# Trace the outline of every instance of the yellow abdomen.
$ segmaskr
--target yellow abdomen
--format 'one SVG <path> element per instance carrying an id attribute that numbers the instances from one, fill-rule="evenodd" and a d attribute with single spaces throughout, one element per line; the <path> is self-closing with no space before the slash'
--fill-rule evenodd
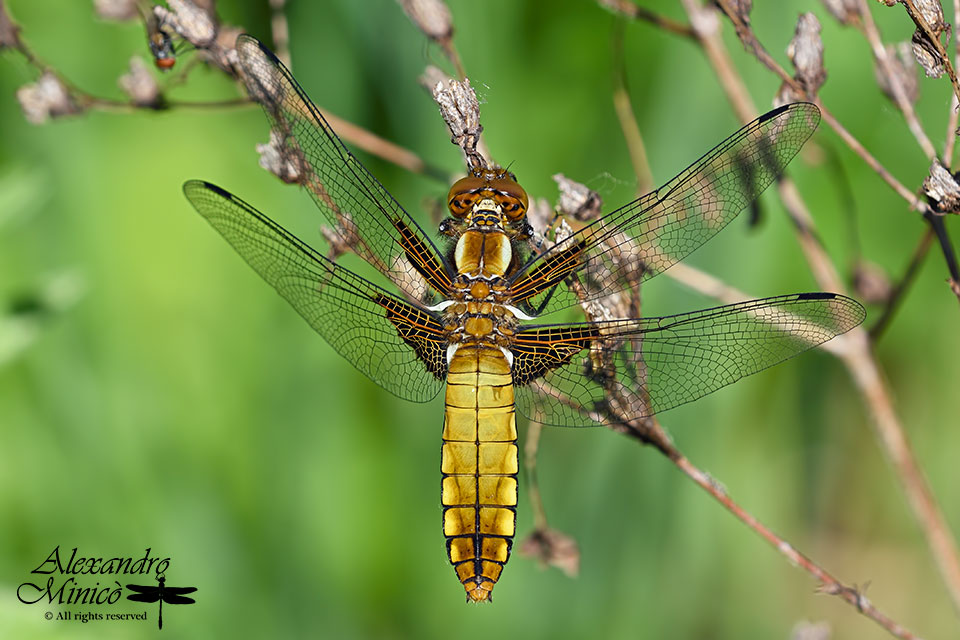
<path id="1" fill-rule="evenodd" d="M 512 378 L 508 361 L 499 349 L 478 345 L 460 346 L 450 362 L 447 383 L 441 469 L 443 476 L 442 485 L 443 525 L 449 557 L 471 601 L 487 601 L 509 555 L 515 530 L 517 494 L 518 451 Z"/>

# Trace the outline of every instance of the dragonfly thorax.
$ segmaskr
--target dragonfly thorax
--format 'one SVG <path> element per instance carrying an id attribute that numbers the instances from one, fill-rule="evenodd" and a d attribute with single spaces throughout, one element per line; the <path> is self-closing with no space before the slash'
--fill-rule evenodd
<path id="1" fill-rule="evenodd" d="M 480 344 L 508 349 L 512 343 L 518 327 L 518 320 L 508 303 L 507 289 L 500 278 L 489 279 L 480 277 L 460 276 L 454 284 L 453 299 L 444 309 L 444 325 L 447 332 L 448 343 L 452 346 L 459 346 L 469 344 Z"/>

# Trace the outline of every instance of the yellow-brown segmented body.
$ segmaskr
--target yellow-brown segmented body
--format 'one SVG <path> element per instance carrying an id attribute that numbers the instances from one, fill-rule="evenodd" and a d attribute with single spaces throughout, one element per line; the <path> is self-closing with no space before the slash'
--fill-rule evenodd
<path id="1" fill-rule="evenodd" d="M 512 213 L 522 215 L 526 207 L 526 197 L 519 185 L 503 173 L 491 173 L 484 176 L 471 176 L 454 184 L 448 201 L 452 215 L 463 220 L 463 228 L 458 231 L 454 260 L 459 274 L 453 288 L 453 303 L 446 309 L 449 343 L 441 469 L 442 477 L 443 532 L 447 540 L 448 556 L 471 601 L 490 601 L 491 592 L 510 554 L 516 521 L 518 454 L 511 353 L 509 348 L 517 323 L 504 303 L 502 279 L 511 264 L 512 250 L 506 230 Z"/>
<path id="2" fill-rule="evenodd" d="M 513 387 L 510 367 L 504 354 L 494 347 L 476 345 L 459 347 L 449 364 L 445 404 L 441 469 L 442 475 L 443 532 L 447 540 L 448 556 L 472 601 L 486 601 L 509 556 L 516 521 L 518 456 Z"/>

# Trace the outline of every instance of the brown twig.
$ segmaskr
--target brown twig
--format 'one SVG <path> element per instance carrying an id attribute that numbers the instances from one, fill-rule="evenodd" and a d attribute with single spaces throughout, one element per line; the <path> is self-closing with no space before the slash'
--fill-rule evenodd
<path id="1" fill-rule="evenodd" d="M 929 251 L 935 234 L 932 228 L 928 226 L 921 237 L 913 253 L 910 261 L 903 275 L 893 288 L 880 315 L 868 332 L 872 344 L 876 344 L 882 336 L 909 287 L 913 282 L 921 264 Z"/>
<path id="2" fill-rule="evenodd" d="M 600 5 L 615 13 L 634 20 L 646 22 L 671 33 L 694 40 L 696 39 L 696 34 L 691 26 L 661 15 L 633 3 L 628 0 L 597 0 Z"/>
<path id="3" fill-rule="evenodd" d="M 955 92 L 951 96 L 951 102 L 948 120 L 944 150 L 942 158 L 943 164 L 948 168 L 953 168 L 953 157 L 957 136 L 958 121 L 960 121 L 960 99 Z M 955 67 L 960 67 L 960 39 L 954 36 L 954 45 L 955 49 L 954 60 Z M 953 0 L 953 7 L 954 25 L 960 20 L 960 0 Z"/>
<path id="4" fill-rule="evenodd" d="M 156 102 L 148 104 L 129 100 L 121 100 L 97 96 L 78 87 L 49 65 L 36 56 L 23 39 L 18 37 L 15 48 L 29 64 L 40 72 L 53 74 L 67 90 L 72 101 L 82 110 L 92 109 L 110 112 L 131 112 L 141 110 L 165 110 L 177 108 L 207 109 L 252 105 L 252 101 L 246 96 L 220 100 L 194 101 L 168 100 L 160 93 Z M 409 171 L 425 175 L 443 182 L 447 182 L 447 172 L 426 162 L 416 154 L 361 127 L 321 109 L 322 113 L 344 139 L 365 151 Z M 269 0 L 275 11 L 283 10 L 284 0 Z M 186 78 L 182 73 L 173 80 L 174 85 L 183 82 Z"/>
<path id="5" fill-rule="evenodd" d="M 618 27 L 613 36 L 614 80 L 613 102 L 624 138 L 626 142 L 634 172 L 637 179 L 637 196 L 653 191 L 654 183 L 642 135 L 637 122 L 627 87 L 623 45 L 623 27 Z"/>
<path id="6" fill-rule="evenodd" d="M 867 333 L 859 327 L 846 334 L 852 347 L 841 357 L 871 413 L 875 428 L 925 535 L 936 564 L 956 606 L 960 609 L 960 555 L 943 515 L 915 460 L 871 350 Z M 785 205 L 793 220 L 809 265 L 821 286 L 839 292 L 843 290 L 835 269 L 823 248 L 806 233 L 814 228 L 798 193 L 787 184 L 779 188 Z M 748 25 L 743 23 L 725 0 L 718 0 L 721 7 L 728 13 L 743 44 L 766 67 L 787 83 L 797 84 L 765 51 Z M 918 202 L 915 195 L 899 185 L 833 117 L 820 101 L 816 100 L 823 113 L 824 118 L 859 155 L 866 160 L 893 187 L 913 204 Z M 697 25 L 694 15 L 704 9 L 691 0 L 682 0 L 691 14 L 691 24 Z M 719 66 L 711 56 L 714 49 L 704 46 L 704 50 L 719 75 L 730 70 Z M 727 95 L 735 107 L 749 100 L 747 95 Z M 722 83 L 723 87 L 742 87 L 743 83 Z M 916 208 L 926 211 L 926 205 Z"/>
<path id="7" fill-rule="evenodd" d="M 879 31 L 865 0 L 858 0 L 858 8 L 861 20 L 862 30 L 872 49 L 875 60 L 880 66 L 886 78 L 895 103 L 903 115 L 911 132 L 930 162 L 937 157 L 935 148 L 920 123 L 916 113 L 898 74 L 894 72 L 889 58 L 888 51 L 882 41 Z"/>
<path id="8" fill-rule="evenodd" d="M 269 0 L 269 4 L 271 11 L 271 33 L 274 52 L 281 61 L 289 68 L 291 68 L 291 57 L 289 43 L 289 26 L 285 10 L 286 0 Z"/>
<path id="9" fill-rule="evenodd" d="M 666 455 L 682 472 L 708 493 L 738 519 L 759 535 L 793 564 L 812 575 L 820 584 L 818 591 L 825 594 L 838 596 L 897 638 L 907 640 L 918 638 L 914 634 L 878 610 L 865 596 L 860 589 L 845 585 L 820 566 L 783 539 L 774 533 L 733 500 L 725 490 L 710 476 L 695 466 L 667 443 Z"/>
<path id="10" fill-rule="evenodd" d="M 539 443 L 542 427 L 539 423 L 531 421 L 528 426 L 524 447 L 524 463 L 526 474 L 527 490 L 533 514 L 534 529 L 548 529 L 548 524 L 538 480 L 537 467 L 537 458 Z"/>

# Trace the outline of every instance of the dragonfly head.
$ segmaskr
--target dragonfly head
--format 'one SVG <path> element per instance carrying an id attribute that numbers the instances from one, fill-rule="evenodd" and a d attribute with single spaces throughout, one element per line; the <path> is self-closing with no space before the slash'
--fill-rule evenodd
<path id="1" fill-rule="evenodd" d="M 513 174 L 501 168 L 496 168 L 476 172 L 457 181 L 450 189 L 447 202 L 451 215 L 458 220 L 463 220 L 467 227 L 482 231 L 503 231 L 506 226 L 522 224 L 528 207 L 528 198 L 526 192 L 517 182 Z"/>

